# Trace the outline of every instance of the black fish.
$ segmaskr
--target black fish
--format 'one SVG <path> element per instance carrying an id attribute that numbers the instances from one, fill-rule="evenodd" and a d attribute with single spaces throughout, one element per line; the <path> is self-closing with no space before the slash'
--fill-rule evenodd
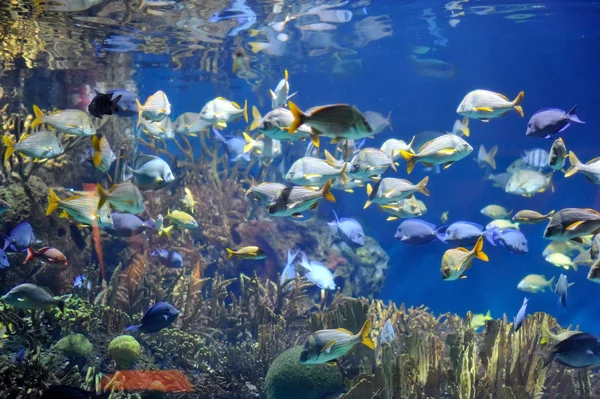
<path id="1" fill-rule="evenodd" d="M 119 108 L 117 104 L 121 98 L 121 94 L 114 99 L 112 98 L 113 94 L 111 93 L 101 93 L 96 91 L 96 95 L 88 106 L 88 110 L 90 114 L 101 119 L 102 119 L 102 115 L 112 115 L 114 111 L 115 113 L 119 112 Z"/>
<path id="2" fill-rule="evenodd" d="M 556 344 L 550 351 L 538 353 L 544 358 L 544 367 L 548 366 L 553 360 L 562 365 L 573 368 L 581 368 L 585 367 L 596 366 L 600 364 L 600 341 L 598 337 L 588 333 L 578 333 Z"/>

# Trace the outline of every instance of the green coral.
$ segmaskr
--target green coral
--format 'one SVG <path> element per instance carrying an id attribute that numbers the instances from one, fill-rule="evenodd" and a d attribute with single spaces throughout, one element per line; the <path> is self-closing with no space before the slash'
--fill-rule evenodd
<path id="1" fill-rule="evenodd" d="M 84 335 L 77 333 L 72 333 L 60 339 L 56 344 L 55 348 L 64 354 L 65 356 L 73 358 L 80 357 L 87 357 L 91 353 L 93 349 L 93 345 Z"/>
<path id="2" fill-rule="evenodd" d="M 108 351 L 111 357 L 115 360 L 117 369 L 129 369 L 133 363 L 139 359 L 141 355 L 141 347 L 138 341 L 133 336 L 127 335 L 121 335 L 113 339 L 109 344 Z"/>
<path id="3" fill-rule="evenodd" d="M 299 361 L 303 346 L 297 346 L 283 352 L 274 360 L 269 369 L 265 381 L 265 391 L 267 399 L 319 399 L 328 394 L 336 392 L 341 390 L 343 386 L 343 380 L 338 367 L 326 364 L 312 365 L 303 364 Z"/>

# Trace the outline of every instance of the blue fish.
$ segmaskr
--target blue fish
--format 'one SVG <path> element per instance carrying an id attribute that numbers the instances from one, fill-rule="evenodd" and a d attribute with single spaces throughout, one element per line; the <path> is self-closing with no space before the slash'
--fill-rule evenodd
<path id="1" fill-rule="evenodd" d="M 32 245 L 35 240 L 35 238 L 32 226 L 27 222 L 22 222 L 10 231 L 9 236 L 5 236 L 5 242 L 3 250 L 6 251 L 10 247 L 14 251 L 21 250 L 25 250 Z"/>
<path id="2" fill-rule="evenodd" d="M 6 268 L 10 267 L 10 264 L 9 259 L 5 251 L 0 249 L 0 269 Z"/>
<path id="3" fill-rule="evenodd" d="M 542 137 L 549 139 L 555 134 L 561 133 L 570 126 L 572 122 L 577 123 L 586 123 L 581 121 L 576 114 L 577 104 L 568 112 L 560 109 L 542 109 L 536 112 L 529 120 L 526 133 L 527 136 Z"/>
<path id="4" fill-rule="evenodd" d="M 145 333 L 154 333 L 159 331 L 173 323 L 178 316 L 179 312 L 174 306 L 166 302 L 157 302 L 146 311 L 141 321 L 141 324 L 127 327 L 127 331 L 135 332 L 137 331 Z"/>
<path id="5" fill-rule="evenodd" d="M 15 361 L 19 363 L 21 363 L 25 361 L 26 357 L 26 349 L 24 348 L 20 348 L 15 355 Z"/>
<path id="6" fill-rule="evenodd" d="M 450 225 L 445 232 L 443 239 L 444 242 L 460 246 L 474 246 L 478 239 L 483 233 L 483 226 L 476 223 L 465 221 L 457 221 Z"/>
<path id="7" fill-rule="evenodd" d="M 283 270 L 281 274 L 281 285 L 283 285 L 286 281 L 296 279 L 296 273 L 294 265 L 294 262 L 297 256 L 298 251 L 292 254 L 288 248 L 287 255 L 287 260 L 286 265 Z M 291 284 L 286 288 L 290 290 Z"/>
<path id="8" fill-rule="evenodd" d="M 138 111 L 136 99 L 137 98 L 135 94 L 127 90 L 123 89 L 115 89 L 106 91 L 106 94 L 112 94 L 112 97 L 115 98 L 121 95 L 121 97 L 118 103 L 118 110 L 112 114 L 122 117 L 129 117 L 138 115 Z"/>
<path id="9" fill-rule="evenodd" d="M 444 237 L 447 226 L 442 226 L 438 228 L 433 224 L 424 221 L 419 219 L 406 219 L 401 222 L 394 237 L 404 243 L 416 245 L 425 244 L 436 240 L 444 241 Z"/>
<path id="10" fill-rule="evenodd" d="M 555 287 L 555 291 L 554 291 L 559 297 L 559 304 L 566 308 L 567 306 L 567 294 L 568 288 L 574 284 L 575 283 L 570 283 L 569 285 L 568 281 L 567 276 L 563 274 L 561 274 L 557 283 Z"/>
<path id="11" fill-rule="evenodd" d="M 526 238 L 522 232 L 518 230 L 514 229 L 505 229 L 501 230 L 495 227 L 487 231 L 493 233 L 488 235 L 488 241 L 492 242 L 493 244 L 498 243 L 508 249 L 511 253 L 516 254 L 524 254 L 528 253 L 528 243 Z"/>
<path id="12" fill-rule="evenodd" d="M 235 162 L 241 159 L 247 162 L 251 161 L 251 152 L 244 153 L 244 147 L 246 144 L 246 140 L 242 138 L 238 137 L 234 137 L 227 139 L 222 136 L 217 130 L 213 128 L 213 133 L 216 139 L 221 142 L 225 145 L 230 158 L 230 162 Z"/>
<path id="13" fill-rule="evenodd" d="M 529 298 L 524 298 L 523 304 L 522 305 L 516 317 L 514 317 L 513 321 L 514 331 L 515 333 L 519 330 L 523 323 L 526 314 L 526 310 Z"/>
<path id="14" fill-rule="evenodd" d="M 347 218 L 338 218 L 338 217 L 335 211 L 333 211 L 336 220 L 328 223 L 329 226 L 333 226 L 337 228 L 337 231 L 342 241 L 352 248 L 357 248 L 361 247 L 365 245 L 365 238 L 363 229 L 359 222 L 353 219 Z"/>
<path id="15" fill-rule="evenodd" d="M 156 229 L 155 221 L 149 220 L 143 220 L 138 216 L 133 214 L 117 212 L 113 212 L 111 215 L 113 222 L 113 227 L 103 229 L 108 233 L 115 236 L 124 237 L 129 237 L 137 235 L 149 229 L 154 230 Z"/>
<path id="16" fill-rule="evenodd" d="M 564 340 L 559 342 L 549 351 L 540 353 L 544 360 L 544 368 L 553 361 L 565 366 L 573 368 L 583 368 L 592 366 L 596 366 L 600 364 L 600 339 L 592 334 L 586 333 L 580 333 L 571 336 Z"/>
<path id="17" fill-rule="evenodd" d="M 183 267 L 183 259 L 181 255 L 177 252 L 164 249 L 156 249 L 151 255 L 158 258 L 161 264 L 167 267 L 172 268 L 179 268 Z"/>
<path id="18" fill-rule="evenodd" d="M 336 286 L 334 279 L 333 274 L 326 266 L 319 262 L 315 261 L 309 261 L 304 253 L 302 253 L 302 260 L 300 264 L 306 271 L 305 276 L 308 280 L 322 289 L 335 290 Z"/>

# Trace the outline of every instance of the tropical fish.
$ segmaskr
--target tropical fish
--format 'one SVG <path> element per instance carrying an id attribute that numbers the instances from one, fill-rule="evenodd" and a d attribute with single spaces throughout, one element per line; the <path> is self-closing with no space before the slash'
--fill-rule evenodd
<path id="1" fill-rule="evenodd" d="M 467 278 L 462 274 L 471 268 L 473 259 L 476 258 L 486 262 L 490 260 L 487 255 L 482 251 L 483 245 L 483 237 L 479 237 L 473 249 L 470 251 L 465 248 L 461 247 L 454 249 L 450 249 L 445 252 L 442 258 L 441 267 L 441 273 L 444 281 L 452 281 L 461 278 Z"/>
<path id="2" fill-rule="evenodd" d="M 572 286 L 575 283 L 570 283 L 569 285 L 568 281 L 567 276 L 563 274 L 561 274 L 555 287 L 554 293 L 555 292 L 559 297 L 559 304 L 566 308 L 567 306 L 567 294 L 568 288 Z"/>
<path id="3" fill-rule="evenodd" d="M 93 157 L 93 163 L 96 168 L 103 173 L 109 170 L 112 163 L 116 160 L 116 156 L 111 149 L 107 138 L 103 135 L 95 135 L 92 137 Z"/>
<path id="4" fill-rule="evenodd" d="M 298 264 L 305 269 L 305 276 L 308 280 L 322 289 L 335 290 L 336 286 L 332 272 L 324 265 L 322 263 L 315 261 L 309 261 L 304 253 L 302 253 L 302 261 Z"/>
<path id="5" fill-rule="evenodd" d="M 142 132 L 146 134 L 149 138 L 164 139 L 170 139 L 174 138 L 174 130 L 172 121 L 169 117 L 165 117 L 160 121 L 153 121 L 143 118 L 140 123 Z"/>
<path id="6" fill-rule="evenodd" d="M 537 148 L 532 150 L 526 151 L 521 157 L 521 167 L 523 167 L 541 171 L 548 166 L 549 160 L 549 154 L 545 149 Z"/>
<path id="7" fill-rule="evenodd" d="M 362 227 L 359 222 L 353 219 L 347 218 L 338 218 L 338 217 L 335 211 L 333 211 L 335 217 L 334 221 L 328 223 L 329 226 L 335 227 L 342 241 L 352 248 L 357 248 L 361 247 L 365 245 L 365 241 L 364 232 Z"/>
<path id="8" fill-rule="evenodd" d="M 141 324 L 127 327 L 126 331 L 149 333 L 155 333 L 167 327 L 175 321 L 178 316 L 179 312 L 174 306 L 166 302 L 157 302 L 148 309 L 147 310 L 141 320 Z"/>
<path id="9" fill-rule="evenodd" d="M 595 158 L 589 161 L 585 164 L 581 163 L 574 153 L 571 151 L 568 155 L 571 166 L 570 167 L 565 174 L 566 179 L 567 178 L 579 172 L 583 174 L 588 181 L 595 184 L 600 184 L 600 158 Z"/>
<path id="10" fill-rule="evenodd" d="M 247 162 L 251 161 L 251 153 L 244 153 L 244 149 L 247 141 L 243 138 L 237 137 L 226 139 L 214 128 L 212 130 L 214 135 L 217 140 L 221 142 L 225 145 L 230 158 L 230 162 L 236 162 L 240 160 L 243 160 Z"/>
<path id="11" fill-rule="evenodd" d="M 516 317 L 514 317 L 513 322 L 513 329 L 515 333 L 519 330 L 523 323 L 524 319 L 526 315 L 526 311 L 529 298 L 524 298 L 523 304 L 518 312 Z"/>
<path id="12" fill-rule="evenodd" d="M 463 116 L 487 122 L 491 119 L 503 116 L 514 109 L 522 118 L 524 115 L 523 110 L 520 105 L 524 97 L 524 92 L 520 92 L 516 98 L 511 103 L 505 95 L 485 90 L 476 90 L 467 94 L 457 108 L 457 113 Z"/>
<path id="13" fill-rule="evenodd" d="M 593 282 L 600 283 L 600 260 L 596 259 L 597 260 L 593 263 L 587 276 L 587 279 Z"/>
<path id="14" fill-rule="evenodd" d="M 23 155 L 36 159 L 49 159 L 58 157 L 64 153 L 64 149 L 59 139 L 53 132 L 47 131 L 40 131 L 22 137 L 19 142 L 15 143 L 8 135 L 3 135 L 2 139 L 5 147 L 4 159 L 6 160 L 16 151 Z"/>
<path id="15" fill-rule="evenodd" d="M 33 108 L 34 110 L 35 118 L 31 125 L 32 129 L 43 123 L 44 123 L 60 132 L 71 135 L 80 136 L 91 136 L 96 134 L 96 129 L 89 115 L 84 111 L 73 109 L 61 110 L 45 115 L 35 104 Z"/>
<path id="16" fill-rule="evenodd" d="M 119 95 L 113 98 L 113 93 L 101 93 L 95 90 L 96 94 L 88 106 L 88 112 L 95 117 L 102 118 L 103 115 L 112 115 L 114 111 L 117 114 L 119 110 L 118 103 L 121 99 L 121 96 Z"/>
<path id="17" fill-rule="evenodd" d="M 67 258 L 62 252 L 55 248 L 49 247 L 43 247 L 36 251 L 32 248 L 30 246 L 27 250 L 27 255 L 24 264 L 35 258 L 39 258 L 42 262 L 59 264 L 67 267 Z"/>
<path id="18" fill-rule="evenodd" d="M 569 268 L 573 268 L 576 272 L 578 268 L 576 263 L 574 263 L 571 258 L 561 253 L 553 253 L 547 256 L 546 256 L 545 260 L 555 266 L 564 268 L 565 270 L 569 270 Z"/>
<path id="19" fill-rule="evenodd" d="M 522 224 L 538 224 L 544 221 L 550 219 L 554 215 L 554 211 L 551 211 L 544 215 L 536 211 L 528 210 L 523 210 L 518 212 L 512 217 L 512 221 Z"/>
<path id="20" fill-rule="evenodd" d="M 120 237 L 131 237 L 140 234 L 148 229 L 155 230 L 156 226 L 155 222 L 151 220 L 142 220 L 139 216 L 128 213 L 112 212 L 111 216 L 113 223 L 113 227 L 105 227 L 104 230 L 109 234 Z"/>
<path id="21" fill-rule="evenodd" d="M 537 171 L 526 169 L 520 169 L 509 178 L 504 191 L 510 194 L 519 195 L 528 198 L 532 198 L 535 194 L 544 192 L 549 188 L 554 189 L 552 182 L 553 173 L 545 175 Z"/>
<path id="22" fill-rule="evenodd" d="M 407 173 L 411 173 L 416 162 L 421 162 L 424 166 L 429 167 L 436 165 L 443 165 L 445 170 L 455 162 L 469 155 L 473 149 L 468 143 L 458 136 L 451 134 L 445 134 L 423 144 L 416 154 L 410 153 L 400 149 L 400 153 L 407 163 Z"/>
<path id="23" fill-rule="evenodd" d="M 586 123 L 581 121 L 576 114 L 577 104 L 569 112 L 559 109 L 542 109 L 536 112 L 529 120 L 527 127 L 526 135 L 530 136 L 543 137 L 549 139 L 552 135 L 557 134 L 562 132 L 570 126 L 572 122 L 577 123 Z"/>
<path id="24" fill-rule="evenodd" d="M 465 221 L 457 221 L 448 226 L 444 233 L 442 241 L 446 243 L 450 243 L 461 246 L 468 245 L 474 245 L 483 234 L 484 236 L 483 226 L 476 223 Z"/>
<path id="25" fill-rule="evenodd" d="M 493 186 L 496 187 L 500 188 L 505 191 L 506 186 L 512 175 L 511 173 L 505 173 L 495 174 L 489 173 L 485 179 L 486 180 L 490 180 L 493 182 Z"/>
<path id="26" fill-rule="evenodd" d="M 236 74 L 238 70 L 245 73 L 250 70 L 250 57 L 246 53 L 242 47 L 238 47 L 233 54 L 232 57 L 233 58 L 232 73 Z"/>
<path id="27" fill-rule="evenodd" d="M 24 250 L 31 246 L 35 241 L 35 237 L 33 229 L 30 223 L 26 222 L 22 222 L 19 224 L 10 231 L 9 235 L 4 237 L 4 245 L 3 250 L 6 251 L 9 247 L 14 251 L 20 250 Z"/>
<path id="28" fill-rule="evenodd" d="M 586 252 L 582 252 L 573 259 L 573 261 L 576 265 L 581 266 L 581 265 L 586 266 L 591 266 L 594 262 L 594 258 L 593 260 L 589 251 L 584 251 Z"/>
<path id="29" fill-rule="evenodd" d="M 493 243 L 498 243 L 507 248 L 511 253 L 516 254 L 523 254 L 528 253 L 528 243 L 526 238 L 523 233 L 518 230 L 514 229 L 499 229 L 499 234 L 491 234 L 487 235 L 488 241 L 493 240 Z"/>
<path id="30" fill-rule="evenodd" d="M 379 345 L 383 345 L 387 343 L 391 344 L 394 341 L 395 337 L 395 332 L 392 324 L 389 318 L 384 324 L 384 325 L 380 333 L 379 340 Z"/>
<path id="31" fill-rule="evenodd" d="M 319 147 L 319 135 L 333 138 L 332 142 L 336 142 L 343 139 L 351 139 L 356 140 L 372 136 L 373 132 L 366 118 L 354 107 L 344 104 L 338 104 L 315 107 L 310 109 L 305 113 L 298 108 L 291 100 L 288 105 L 294 117 L 293 123 L 289 126 L 289 133 L 294 133 L 303 123 L 312 128 L 311 140 L 316 147 Z"/>
<path id="32" fill-rule="evenodd" d="M 266 258 L 266 253 L 260 248 L 256 246 L 248 246 L 237 249 L 239 250 L 233 250 L 229 248 L 225 248 L 228 255 L 226 259 L 230 259 L 235 256 L 236 258 L 240 259 L 257 260 Z"/>
<path id="33" fill-rule="evenodd" d="M 564 142 L 560 136 L 557 140 L 555 140 L 551 148 L 548 160 L 548 166 L 554 170 L 560 170 L 564 167 L 565 163 L 568 153 Z"/>
<path id="34" fill-rule="evenodd" d="M 243 117 L 246 123 L 248 123 L 248 114 L 247 101 L 245 101 L 243 109 L 236 103 L 228 100 L 222 97 L 218 97 L 205 104 L 200 113 L 200 116 L 203 120 L 212 124 L 219 124 L 223 125 L 229 122 L 238 120 Z"/>
<path id="35" fill-rule="evenodd" d="M 282 286 L 286 281 L 290 280 L 294 280 L 296 277 L 296 273 L 294 265 L 294 262 L 297 256 L 298 251 L 292 254 L 291 250 L 288 249 L 287 253 L 287 257 L 286 264 L 281 274 L 281 278 L 280 283 Z M 289 291 L 290 287 L 287 287 Z"/>
<path id="36" fill-rule="evenodd" d="M 140 191 L 137 186 L 130 182 L 124 182 L 124 183 L 113 185 L 108 192 L 99 184 L 96 185 L 96 192 L 99 198 L 98 209 L 101 209 L 105 203 L 108 203 L 113 209 L 128 213 L 137 214 L 143 212 L 145 209 L 144 199 Z"/>
<path id="37" fill-rule="evenodd" d="M 494 227 L 496 227 L 502 230 L 503 229 L 514 229 L 519 230 L 519 223 L 513 222 L 509 220 L 505 219 L 496 219 L 486 225 L 486 230 L 488 230 Z"/>
<path id="38" fill-rule="evenodd" d="M 199 113 L 187 112 L 180 115 L 175 121 L 173 125 L 174 133 L 184 135 L 195 137 L 201 132 L 207 130 L 212 124 L 202 119 Z"/>
<path id="39" fill-rule="evenodd" d="M 590 247 L 589 251 L 591 258 L 595 260 L 599 258 L 600 252 L 600 234 L 596 234 L 593 238 L 591 247 Z"/>
<path id="40" fill-rule="evenodd" d="M 289 182 L 298 185 L 317 186 L 321 186 L 326 183 L 327 180 L 334 179 L 341 177 L 343 181 L 346 177 L 346 163 L 340 168 L 333 166 L 325 160 L 319 158 L 307 157 L 303 157 L 294 162 L 286 174 L 285 179 Z"/>
<path id="41" fill-rule="evenodd" d="M 110 208 L 108 204 L 104 204 L 102 208 L 98 208 L 99 197 L 96 196 L 95 193 L 83 193 L 75 195 L 62 201 L 51 188 L 49 189 L 48 206 L 46 212 L 47 217 L 57 209 L 64 210 L 60 217 L 69 217 L 75 220 L 81 225 L 90 226 L 97 225 L 102 228 L 106 227 L 113 228 L 113 223 Z"/>
<path id="42" fill-rule="evenodd" d="M 253 194 L 255 199 L 264 203 L 267 205 L 271 204 L 277 197 L 277 196 L 282 190 L 291 187 L 285 184 L 276 182 L 264 182 L 257 185 L 253 185 L 246 191 L 246 195 Z"/>
<path id="43" fill-rule="evenodd" d="M 395 203 L 391 203 L 383 205 L 377 205 L 380 210 L 391 215 L 385 220 L 390 221 L 394 221 L 398 219 L 403 219 L 412 218 L 416 216 L 422 216 L 422 212 L 418 204 L 419 203 L 414 202 L 409 199 L 405 199 L 407 200 L 402 200 Z"/>
<path id="44" fill-rule="evenodd" d="M 533 274 L 528 275 L 519 282 L 517 287 L 519 290 L 534 293 L 541 292 L 539 291 L 545 292 L 545 288 L 552 288 L 552 284 L 555 278 L 553 276 L 550 280 L 546 280 L 545 276 L 541 275 Z"/>
<path id="45" fill-rule="evenodd" d="M 486 325 L 487 321 L 492 320 L 491 311 L 487 310 L 489 311 L 485 314 L 473 314 L 471 320 L 470 324 L 470 328 L 474 330 L 478 330 Z"/>
<path id="46" fill-rule="evenodd" d="M 437 240 L 443 241 L 445 231 L 447 227 L 446 225 L 436 229 L 436 226 L 430 223 L 417 219 L 407 219 L 402 221 L 398 227 L 394 237 L 404 243 L 416 245 L 428 243 Z"/>
<path id="47" fill-rule="evenodd" d="M 132 179 L 132 181 L 139 189 L 144 191 L 157 190 L 164 187 L 174 180 L 173 174 L 169 166 L 165 161 L 158 157 L 150 155 L 138 155 L 134 161 L 133 167 L 126 166 L 123 180 L 127 180 Z"/>
<path id="48" fill-rule="evenodd" d="M 415 185 L 408 180 L 395 178 L 384 178 L 377 182 L 373 188 L 369 183 L 367 187 L 368 200 L 365 204 L 364 208 L 366 208 L 372 203 L 383 204 L 387 204 L 411 197 L 417 192 L 429 196 L 429 191 L 426 186 L 429 180 L 428 175 Z"/>
<path id="49" fill-rule="evenodd" d="M 317 208 L 319 199 L 324 198 L 331 202 L 335 202 L 335 198 L 330 192 L 332 180 L 330 180 L 319 190 L 309 187 L 300 186 L 286 187 L 279 192 L 271 203 L 268 208 L 269 213 L 273 216 L 287 216 L 300 217 L 302 212 L 307 210 Z"/>
<path id="50" fill-rule="evenodd" d="M 282 150 L 280 141 L 267 137 L 262 134 L 255 139 L 252 139 L 247 133 L 243 132 L 244 137 L 246 141 L 244 148 L 245 153 L 251 151 L 267 166 L 271 164 L 274 160 L 282 155 Z"/>
<path id="51" fill-rule="evenodd" d="M 143 105 L 136 98 L 136 102 L 138 111 L 138 120 L 137 125 L 139 126 L 143 119 L 145 119 L 154 122 L 160 122 L 171 114 L 171 105 L 166 94 L 162 91 L 158 91 L 149 97 Z"/>
<path id="52" fill-rule="evenodd" d="M 359 332 L 355 335 L 349 331 L 342 328 L 317 331 L 309 336 L 305 342 L 303 350 L 300 356 L 300 362 L 306 364 L 321 364 L 333 361 L 343 356 L 352 350 L 357 344 L 361 343 L 374 350 L 374 344 L 369 335 L 371 327 L 370 320 L 367 320 Z"/>
<path id="53" fill-rule="evenodd" d="M 129 117 L 133 116 L 138 115 L 137 100 L 137 96 L 133 93 L 125 89 L 112 89 L 106 91 L 106 95 L 111 94 L 113 98 L 122 97 L 118 103 L 118 110 L 113 110 L 113 115 L 120 117 Z"/>
<path id="54" fill-rule="evenodd" d="M 582 242 L 582 237 L 600 232 L 600 213 L 592 209 L 576 208 L 565 208 L 555 213 L 551 218 L 544 232 L 544 238 L 551 240 L 558 240 L 562 241 L 571 240 Z"/>
<path id="55" fill-rule="evenodd" d="M 184 187 L 184 194 L 185 192 L 184 198 L 180 201 L 191 211 L 192 215 L 194 212 L 194 208 L 197 202 L 194 199 L 193 195 L 191 191 L 188 187 Z"/>
<path id="56" fill-rule="evenodd" d="M 393 131 L 391 120 L 391 111 L 389 112 L 387 117 L 385 117 L 381 114 L 377 112 L 371 111 L 367 111 L 363 113 L 363 114 L 368 123 L 372 130 L 374 135 L 382 132 L 389 127 Z"/>
<path id="57" fill-rule="evenodd" d="M 573 335 L 566 339 L 555 344 L 553 348 L 549 351 L 540 353 L 544 360 L 544 367 L 548 366 L 553 360 L 564 366 L 574 368 L 585 368 L 600 365 L 600 339 L 592 334 L 586 333 L 579 333 Z"/>
<path id="58" fill-rule="evenodd" d="M 281 80 L 276 87 L 275 90 L 270 90 L 272 109 L 275 109 L 280 107 L 284 107 L 289 99 L 295 95 L 296 93 L 289 95 L 290 88 L 288 78 L 288 72 L 286 69 L 284 72 L 284 79 Z"/>
<path id="59" fill-rule="evenodd" d="M 509 219 L 512 213 L 512 210 L 509 211 L 505 208 L 499 205 L 491 204 L 481 209 L 481 214 L 490 218 L 495 219 Z"/>
<path id="60" fill-rule="evenodd" d="M 172 211 L 168 210 L 166 217 L 168 219 L 174 224 L 178 226 L 190 229 L 193 228 L 198 228 L 198 224 L 196 220 L 190 215 L 183 211 L 177 210 Z"/>
<path id="61" fill-rule="evenodd" d="M 56 307 L 63 308 L 65 303 L 71 296 L 71 294 L 60 296 L 54 296 L 46 290 L 36 285 L 28 283 L 24 283 L 13 288 L 5 295 L 2 298 L 4 302 L 18 309 L 41 310 L 47 310 Z"/>
<path id="62" fill-rule="evenodd" d="M 156 257 L 162 265 L 171 268 L 183 268 L 183 260 L 182 255 L 178 252 L 172 250 L 162 249 L 155 249 L 151 254 L 151 256 Z"/>
<path id="63" fill-rule="evenodd" d="M 299 126 L 293 133 L 289 133 L 289 126 L 294 122 L 294 117 L 291 111 L 286 108 L 276 108 L 269 112 L 263 117 L 261 117 L 260 113 L 256 107 L 252 107 L 252 113 L 254 119 L 251 126 L 251 130 L 257 129 L 266 136 L 276 140 L 285 141 L 292 141 L 304 139 L 310 137 L 312 133 L 312 129 L 308 126 L 304 124 Z"/>
<path id="64" fill-rule="evenodd" d="M 545 257 L 553 253 L 562 253 L 568 256 L 572 256 L 580 253 L 585 251 L 583 244 L 573 241 L 551 241 L 545 248 L 541 255 Z"/>
<path id="65" fill-rule="evenodd" d="M 414 153 L 412 147 L 415 137 L 414 135 L 411 140 L 407 145 L 403 140 L 393 139 L 389 139 L 384 142 L 380 148 L 381 152 L 382 150 L 388 158 L 392 158 L 395 160 L 402 158 L 400 150 L 408 151 L 406 152 Z"/>
<path id="66" fill-rule="evenodd" d="M 351 179 L 366 179 L 383 174 L 390 167 L 396 172 L 396 167 L 392 156 L 389 156 L 384 152 L 376 148 L 363 148 L 353 156 L 350 162 L 351 166 L 348 174 Z"/>
<path id="67" fill-rule="evenodd" d="M 496 169 L 496 164 L 494 158 L 496 154 L 498 149 L 497 145 L 491 148 L 489 152 L 486 152 L 485 148 L 482 144 L 479 149 L 478 155 L 476 160 L 480 168 L 486 167 L 486 164 L 494 170 Z"/>

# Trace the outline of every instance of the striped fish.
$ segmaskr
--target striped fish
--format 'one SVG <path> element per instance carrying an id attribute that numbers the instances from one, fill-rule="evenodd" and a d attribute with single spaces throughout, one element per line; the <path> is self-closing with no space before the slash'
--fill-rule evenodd
<path id="1" fill-rule="evenodd" d="M 371 321 L 367 320 L 359 332 L 355 335 L 351 332 L 343 328 L 323 330 L 317 331 L 309 336 L 305 342 L 303 350 L 300 356 L 300 362 L 306 364 L 321 364 L 331 362 L 343 356 L 353 349 L 356 344 L 361 343 L 374 350 L 374 344 L 369 335 L 371 328 Z"/>
<path id="2" fill-rule="evenodd" d="M 529 151 L 525 151 L 521 158 L 522 166 L 526 168 L 538 170 L 541 170 L 549 166 L 548 165 L 549 153 L 543 149 L 537 148 Z"/>

